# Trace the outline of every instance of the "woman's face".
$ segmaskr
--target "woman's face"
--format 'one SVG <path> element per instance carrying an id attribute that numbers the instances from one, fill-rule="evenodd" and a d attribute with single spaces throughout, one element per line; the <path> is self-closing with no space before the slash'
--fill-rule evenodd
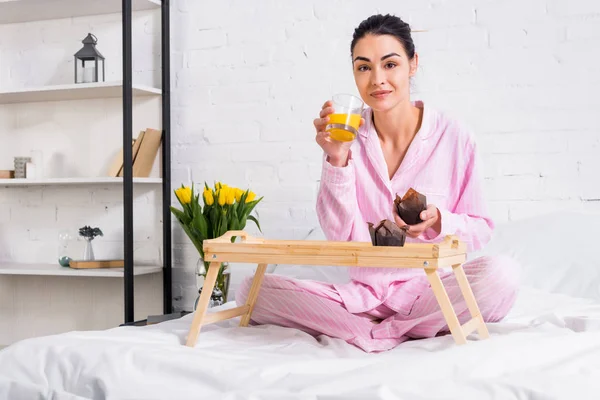
<path id="1" fill-rule="evenodd" d="M 356 43 L 352 54 L 353 64 L 353 71 L 356 84 L 362 98 L 368 106 L 377 111 L 387 111 L 406 101 L 410 101 L 410 78 L 416 73 L 418 58 L 416 54 L 410 61 L 400 41 L 391 35 L 367 35 Z"/>

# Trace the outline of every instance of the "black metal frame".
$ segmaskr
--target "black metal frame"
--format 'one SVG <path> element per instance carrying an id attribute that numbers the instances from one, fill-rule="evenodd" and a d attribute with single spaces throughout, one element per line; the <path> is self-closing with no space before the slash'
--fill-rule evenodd
<path id="1" fill-rule="evenodd" d="M 133 119 L 132 84 L 132 0 L 122 0 L 122 36 L 123 58 L 123 178 L 124 222 L 124 320 L 126 324 L 134 321 L 134 277 L 133 270 L 134 266 L 133 235 L 133 184 L 132 141 Z M 172 312 L 171 225 L 170 203 L 171 199 L 170 148 L 170 23 L 169 0 L 162 0 L 161 4 L 162 100 L 162 196 L 163 250 L 163 314 L 168 314 Z"/>
<path id="2" fill-rule="evenodd" d="M 163 185 L 162 184 L 163 225 L 163 313 L 168 314 L 172 312 L 172 241 L 171 218 L 170 204 L 171 198 L 171 149 L 170 145 L 171 141 L 171 134 L 170 130 L 171 122 L 171 114 L 170 107 L 171 103 L 170 92 L 170 0 L 162 0 L 161 5 L 161 35 L 162 41 L 161 45 L 162 73 L 162 117 L 163 133 L 162 156 L 162 169 Z"/>

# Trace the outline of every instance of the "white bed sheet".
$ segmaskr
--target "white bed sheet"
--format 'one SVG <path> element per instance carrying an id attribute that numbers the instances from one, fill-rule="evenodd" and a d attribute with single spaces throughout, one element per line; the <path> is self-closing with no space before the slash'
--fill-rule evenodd
<path id="1" fill-rule="evenodd" d="M 504 321 L 489 325 L 491 339 L 482 341 L 472 340 L 465 346 L 455 346 L 451 335 L 407 342 L 391 351 L 379 354 L 367 354 L 340 340 L 324 337 L 314 338 L 297 330 L 272 326 L 237 328 L 239 318 L 204 327 L 195 348 L 183 346 L 192 316 L 148 327 L 126 327 L 94 332 L 75 332 L 26 340 L 0 351 L 0 399 L 237 399 L 382 399 L 598 399 L 600 395 L 600 302 L 524 287 L 514 308 Z"/>

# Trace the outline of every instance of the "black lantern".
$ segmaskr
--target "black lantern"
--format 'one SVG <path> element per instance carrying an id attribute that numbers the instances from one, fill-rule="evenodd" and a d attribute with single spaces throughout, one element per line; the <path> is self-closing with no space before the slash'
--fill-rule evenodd
<path id="1" fill-rule="evenodd" d="M 87 37 L 81 42 L 85 45 L 74 55 L 75 59 L 75 83 L 84 83 L 103 82 L 105 79 L 105 73 L 104 58 L 100 52 L 96 49 L 97 39 L 93 34 L 88 33 Z"/>

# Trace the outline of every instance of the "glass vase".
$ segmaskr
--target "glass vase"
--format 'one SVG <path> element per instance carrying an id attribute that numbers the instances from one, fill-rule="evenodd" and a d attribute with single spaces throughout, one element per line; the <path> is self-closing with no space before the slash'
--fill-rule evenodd
<path id="1" fill-rule="evenodd" d="M 58 250 L 58 263 L 63 267 L 69 267 L 71 259 L 70 255 L 70 243 L 73 239 L 73 237 L 69 231 L 60 231 L 58 235 L 58 243 L 59 241 Z"/>
<path id="2" fill-rule="evenodd" d="M 227 302 L 228 298 L 230 282 L 230 272 L 228 263 L 222 263 L 219 272 L 209 303 L 209 308 L 221 305 Z M 194 304 L 194 310 L 196 309 L 202 290 L 202 289 L 210 263 L 211 262 L 206 262 L 201 258 L 199 258 L 196 265 L 196 274 L 198 294 Z"/>
<path id="3" fill-rule="evenodd" d="M 92 244 L 92 240 L 90 239 L 85 239 L 86 242 L 84 250 L 83 259 L 85 261 L 91 261 L 95 259 Z"/>

